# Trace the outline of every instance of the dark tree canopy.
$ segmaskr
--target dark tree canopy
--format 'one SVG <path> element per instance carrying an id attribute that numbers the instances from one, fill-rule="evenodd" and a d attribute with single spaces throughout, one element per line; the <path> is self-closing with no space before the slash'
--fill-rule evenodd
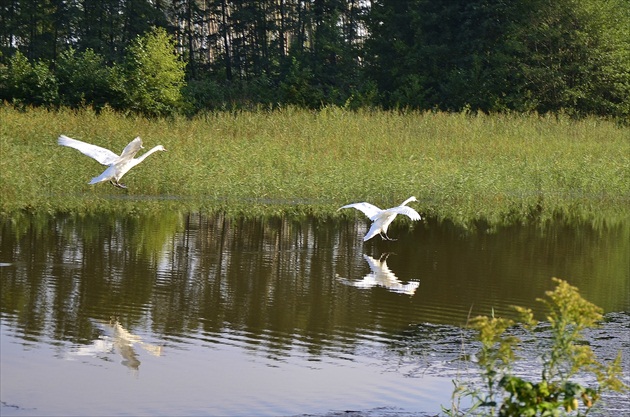
<path id="1" fill-rule="evenodd" d="M 248 106 L 298 105 L 314 108 L 326 105 L 452 110 L 566 112 L 577 116 L 591 114 L 628 119 L 630 115 L 630 1 L 624 0 L 465 0 L 437 1 L 424 0 L 97 0 L 0 0 L 0 100 L 23 105 L 109 106 L 144 112 L 125 97 L 125 89 L 141 85 L 129 72 L 144 73 L 143 69 L 129 65 L 130 51 L 159 27 L 170 35 L 158 38 L 171 48 L 183 65 L 163 65 L 163 71 L 185 70 L 185 82 L 175 83 L 183 96 L 172 102 L 173 94 L 159 95 L 169 103 L 153 103 L 150 107 L 162 113 Z M 177 75 L 157 76 L 157 80 L 168 80 Z M 174 85 L 162 86 L 165 92 Z"/>

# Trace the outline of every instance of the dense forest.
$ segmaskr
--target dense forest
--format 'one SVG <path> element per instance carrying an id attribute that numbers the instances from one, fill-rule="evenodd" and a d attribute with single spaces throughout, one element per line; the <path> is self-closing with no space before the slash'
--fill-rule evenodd
<path id="1" fill-rule="evenodd" d="M 312 108 L 327 106 L 483 111 L 564 112 L 577 116 L 596 115 L 626 120 L 630 117 L 630 2 L 626 0 L 179 0 L 0 0 L 0 100 L 18 106 L 88 106 L 138 112 L 150 115 L 191 114 L 206 110 L 296 105 Z"/>

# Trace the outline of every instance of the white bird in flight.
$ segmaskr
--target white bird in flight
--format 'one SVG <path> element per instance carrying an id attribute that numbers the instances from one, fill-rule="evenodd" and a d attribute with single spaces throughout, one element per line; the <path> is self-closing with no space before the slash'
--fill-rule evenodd
<path id="1" fill-rule="evenodd" d="M 417 199 L 413 196 L 406 200 L 399 206 L 383 210 L 372 204 L 366 202 L 354 203 L 343 206 L 338 209 L 339 210 L 346 208 L 354 208 L 361 211 L 373 222 L 370 229 L 363 239 L 365 242 L 378 234 L 382 239 L 389 240 L 395 240 L 388 237 L 387 230 L 389 226 L 398 214 L 402 214 L 407 216 L 412 220 L 416 221 L 421 219 L 420 215 L 417 211 L 410 207 L 406 206 L 409 202 L 417 201 Z"/>
<path id="2" fill-rule="evenodd" d="M 133 158 L 139 150 L 143 148 L 141 138 L 137 137 L 133 140 L 125 147 L 120 156 L 109 150 L 101 147 L 70 138 L 64 135 L 60 135 L 58 139 L 58 144 L 76 149 L 85 155 L 94 159 L 103 165 L 109 166 L 100 176 L 92 178 L 89 184 L 95 184 L 100 182 L 109 181 L 115 186 L 121 188 L 128 188 L 119 182 L 122 177 L 132 168 L 140 163 L 148 156 L 157 151 L 167 151 L 162 145 L 156 146 L 139 157 Z"/>

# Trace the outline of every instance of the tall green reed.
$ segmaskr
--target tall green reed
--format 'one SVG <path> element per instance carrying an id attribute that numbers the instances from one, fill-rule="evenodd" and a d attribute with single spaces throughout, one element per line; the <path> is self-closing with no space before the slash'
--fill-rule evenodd
<path id="1" fill-rule="evenodd" d="M 356 111 L 330 107 L 317 112 L 293 108 L 271 111 L 209 113 L 190 119 L 181 117 L 154 120 L 108 112 L 31 109 L 23 113 L 6 106 L 0 109 L 0 169 L 1 211 L 8 212 L 25 208 L 36 210 L 82 210 L 138 208 L 157 198 L 163 204 L 194 209 L 251 211 L 314 211 L 331 214 L 343 203 L 366 200 L 385 207 L 397 204 L 412 194 L 421 200 L 415 205 L 422 213 L 463 223 L 480 217 L 492 222 L 508 222 L 551 217 L 560 213 L 589 218 L 604 213 L 610 218 L 627 218 L 630 192 L 630 131 L 607 121 L 595 119 L 571 120 L 567 118 L 535 115 L 474 115 L 463 113 Z M 123 178 L 129 189 L 123 192 L 105 184 L 91 186 L 86 183 L 102 171 L 102 166 L 74 150 L 55 145 L 59 133 L 119 151 L 135 136 L 141 136 L 147 149 L 161 143 L 169 152 L 153 155 Z"/>

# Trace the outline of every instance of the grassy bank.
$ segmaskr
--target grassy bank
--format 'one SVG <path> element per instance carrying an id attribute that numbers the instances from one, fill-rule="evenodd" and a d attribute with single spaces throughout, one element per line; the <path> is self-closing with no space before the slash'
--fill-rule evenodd
<path id="1" fill-rule="evenodd" d="M 396 205 L 412 194 L 420 200 L 413 205 L 424 214 L 463 223 L 482 218 L 497 223 L 563 214 L 587 218 L 627 218 L 630 211 L 630 130 L 605 121 L 590 119 L 580 121 L 532 115 L 476 115 L 436 113 L 349 112 L 341 109 L 327 109 L 317 113 L 292 108 L 274 112 L 219 113 L 193 119 L 149 120 L 107 112 L 97 115 L 92 112 L 63 110 L 56 112 L 34 109 L 23 113 L 4 106 L 0 110 L 0 211 L 7 213 L 24 209 L 47 211 L 141 210 L 155 205 L 192 210 L 228 210 L 247 214 L 305 212 L 331 215 L 340 204 L 366 200 L 382 206 Z M 88 185 L 88 181 L 102 172 L 102 166 L 75 150 L 55 144 L 60 133 L 120 152 L 132 138 L 140 134 L 147 150 L 160 143 L 169 151 L 152 155 L 122 178 L 129 190 L 119 190 L 108 184 Z"/>

